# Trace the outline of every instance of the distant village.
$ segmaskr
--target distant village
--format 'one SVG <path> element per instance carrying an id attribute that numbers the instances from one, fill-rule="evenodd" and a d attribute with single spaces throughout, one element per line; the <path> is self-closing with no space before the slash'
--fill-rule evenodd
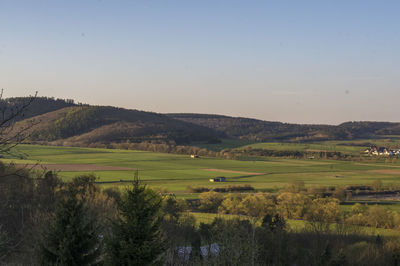
<path id="1" fill-rule="evenodd" d="M 371 146 L 364 151 L 365 154 L 377 156 L 400 156 L 400 149 L 391 149 L 384 147 Z"/>

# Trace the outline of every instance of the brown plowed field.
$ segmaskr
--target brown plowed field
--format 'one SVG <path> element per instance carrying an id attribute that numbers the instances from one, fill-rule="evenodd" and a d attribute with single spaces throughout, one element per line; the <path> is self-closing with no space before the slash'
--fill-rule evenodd
<path id="1" fill-rule="evenodd" d="M 370 170 L 369 172 L 377 173 L 381 174 L 385 174 L 400 175 L 400 170 L 384 169 L 380 169 L 382 170 Z"/>
<path id="2" fill-rule="evenodd" d="M 133 168 L 111 166 L 92 164 L 47 164 L 35 165 L 29 164 L 25 165 L 19 164 L 17 166 L 35 169 L 38 170 L 42 170 L 63 171 L 100 171 L 127 170 L 137 170 Z"/>

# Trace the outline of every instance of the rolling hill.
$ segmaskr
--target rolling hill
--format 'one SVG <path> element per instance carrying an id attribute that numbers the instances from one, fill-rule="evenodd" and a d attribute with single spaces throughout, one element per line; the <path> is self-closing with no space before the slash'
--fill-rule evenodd
<path id="1" fill-rule="evenodd" d="M 108 143 L 117 142 L 141 142 L 145 141 L 159 143 L 188 144 L 193 142 L 216 143 L 222 138 L 239 139 L 257 142 L 274 141 L 299 142 L 326 140 L 349 140 L 367 138 L 380 138 L 386 135 L 400 135 L 400 123 L 378 122 L 348 122 L 338 125 L 307 125 L 265 121 L 247 118 L 207 114 L 163 114 L 105 106 L 92 106 L 80 104 L 75 104 L 73 100 L 64 100 L 45 97 L 35 99 L 24 112 L 23 116 L 18 117 L 10 134 L 14 134 L 24 128 L 29 128 L 25 133 L 30 141 L 52 142 L 62 140 L 72 144 Z M 0 109 L 9 111 L 16 108 L 29 100 L 29 98 L 20 97 L 0 100 Z"/>
<path id="2" fill-rule="evenodd" d="M 165 115 L 155 113 L 104 106 L 71 106 L 52 111 L 17 122 L 11 134 L 19 131 L 33 121 L 33 125 L 26 132 L 29 141 L 46 141 L 67 140 L 71 143 L 85 143 L 98 142 L 103 143 L 131 141 L 132 142 L 151 141 L 174 142 L 177 144 L 185 144 L 195 141 L 201 141 L 206 142 L 215 141 L 221 135 L 212 129 L 171 118 Z"/>
<path id="3" fill-rule="evenodd" d="M 179 114 L 167 114 L 172 118 L 199 125 L 211 128 L 227 135 L 228 137 L 249 140 L 258 142 L 269 141 L 290 141 L 297 142 L 323 140 L 348 140 L 366 138 L 376 138 L 385 135 L 396 135 L 400 134 L 400 123 L 378 122 L 347 122 L 336 126 L 332 125 L 311 125 L 264 121 L 255 119 L 217 115 L 201 114 L 188 114 L 183 113 Z"/>
<path id="4" fill-rule="evenodd" d="M 27 104 L 27 108 L 24 109 L 21 115 L 15 117 L 15 121 L 18 121 L 36 116 L 50 112 L 58 110 L 62 108 L 80 105 L 82 104 L 75 104 L 73 100 L 69 99 L 66 100 L 62 99 L 56 99 L 52 97 L 14 97 L 10 98 L 0 99 L 0 110 L 4 110 L 4 116 L 7 117 L 9 116 L 11 112 L 15 112 L 23 106 Z"/>

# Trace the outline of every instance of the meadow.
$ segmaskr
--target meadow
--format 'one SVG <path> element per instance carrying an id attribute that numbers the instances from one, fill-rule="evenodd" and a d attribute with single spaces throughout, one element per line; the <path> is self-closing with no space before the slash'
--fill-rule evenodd
<path id="1" fill-rule="evenodd" d="M 255 143 L 247 145 L 240 149 L 245 149 L 249 147 L 256 149 L 266 149 L 271 150 L 284 151 L 317 152 L 323 151 L 324 152 L 340 152 L 355 155 L 359 155 L 367 147 L 363 146 L 349 145 L 345 145 L 339 142 L 331 142 L 309 143 L 283 143 L 272 142 L 268 143 Z"/>
<path id="2" fill-rule="evenodd" d="M 217 144 L 194 144 L 197 146 L 215 151 L 220 151 L 224 149 L 246 149 L 250 147 L 254 149 L 262 149 L 280 151 L 321 152 L 338 152 L 358 156 L 367 148 L 371 145 L 392 148 L 400 148 L 400 136 L 396 135 L 384 135 L 379 138 L 370 139 L 348 140 L 317 141 L 306 143 L 275 142 L 264 142 L 258 143 L 242 140 L 237 140 L 223 139 L 221 143 Z"/>
<path id="3" fill-rule="evenodd" d="M 286 184 L 298 180 L 303 181 L 307 186 L 330 185 L 335 186 L 369 184 L 376 180 L 380 180 L 385 184 L 400 184 L 400 163 L 362 162 L 331 160 L 267 158 L 261 161 L 243 161 L 204 157 L 193 159 L 186 155 L 182 155 L 126 150 L 89 148 L 29 145 L 19 145 L 14 152 L 25 155 L 23 159 L 18 156 L 8 156 L 2 159 L 5 162 L 13 162 L 17 164 L 31 164 L 38 163 L 47 167 L 54 166 L 60 168 L 59 175 L 65 180 L 69 180 L 77 175 L 89 173 L 95 174 L 100 182 L 105 182 L 125 180 L 132 180 L 137 168 L 141 180 L 153 188 L 162 188 L 167 191 L 186 197 L 192 196 L 185 190 L 189 186 L 224 187 L 222 186 L 248 184 L 261 191 L 276 192 Z M 227 182 L 222 183 L 210 183 L 209 178 L 225 175 Z M 116 185 L 104 183 L 104 187 Z"/>

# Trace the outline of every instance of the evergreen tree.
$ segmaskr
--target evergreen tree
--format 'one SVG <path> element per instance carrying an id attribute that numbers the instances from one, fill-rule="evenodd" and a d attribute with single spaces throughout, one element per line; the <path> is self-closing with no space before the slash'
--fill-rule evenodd
<path id="1" fill-rule="evenodd" d="M 164 251 L 164 245 L 160 228 L 163 216 L 161 211 L 162 205 L 162 200 L 160 195 L 145 186 L 140 184 L 136 174 L 133 186 L 127 189 L 118 204 L 120 216 L 112 225 L 112 237 L 108 240 L 107 245 L 108 254 L 107 259 L 108 264 L 113 265 L 138 265 L 142 266 L 149 265 L 157 265 L 161 264 L 161 256 Z"/>
<path id="2" fill-rule="evenodd" d="M 95 225 L 94 219 L 87 216 L 83 199 L 78 199 L 76 191 L 68 191 L 66 198 L 60 202 L 56 210 L 54 220 L 50 222 L 49 227 L 40 246 L 40 257 L 42 265 L 67 265 L 71 266 L 76 265 L 96 265 L 99 261 L 101 250 L 100 239 L 100 235 Z"/>

